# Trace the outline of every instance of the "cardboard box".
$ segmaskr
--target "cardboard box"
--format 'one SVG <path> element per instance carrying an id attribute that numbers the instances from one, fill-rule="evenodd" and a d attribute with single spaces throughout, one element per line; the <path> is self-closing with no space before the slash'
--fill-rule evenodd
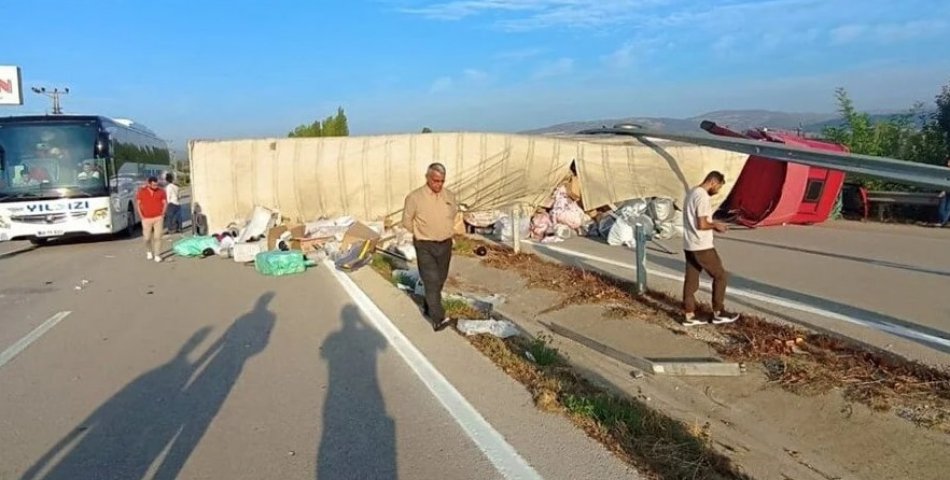
<path id="1" fill-rule="evenodd" d="M 293 224 L 291 225 L 279 225 L 268 230 L 267 235 L 267 250 L 276 250 L 278 241 L 285 232 L 290 231 L 291 233 L 291 238 L 290 243 L 291 249 L 299 250 L 301 246 L 299 240 L 295 240 L 305 236 L 306 230 L 306 225 L 302 224 Z"/>
<path id="2" fill-rule="evenodd" d="M 306 224 L 293 224 L 289 225 L 280 225 L 272 228 L 267 232 L 267 250 L 277 250 L 277 242 L 285 232 L 290 231 L 289 245 L 292 250 L 298 250 L 307 253 L 318 250 L 327 242 L 333 240 L 333 237 L 321 238 L 306 238 Z M 370 241 L 370 251 L 374 251 L 380 240 L 380 235 L 364 223 L 356 222 L 346 232 L 341 242 L 341 251 L 347 251 L 356 243 Z"/>
<path id="3" fill-rule="evenodd" d="M 371 251 L 375 249 L 379 242 L 381 237 L 379 233 L 369 227 L 365 224 L 360 222 L 355 222 L 347 231 L 343 238 L 341 245 L 343 251 L 347 251 L 355 244 L 359 242 L 369 241 L 370 242 Z"/>

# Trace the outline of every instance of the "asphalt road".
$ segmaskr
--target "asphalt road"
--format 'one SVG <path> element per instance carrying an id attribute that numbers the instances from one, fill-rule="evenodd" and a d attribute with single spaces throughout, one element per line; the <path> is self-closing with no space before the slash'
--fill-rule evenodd
<path id="1" fill-rule="evenodd" d="M 296 479 L 313 478 L 503 478 L 497 469 L 361 311 L 324 266 L 301 275 L 281 278 L 262 277 L 251 268 L 221 259 L 171 259 L 161 265 L 146 261 L 138 239 L 47 246 L 30 250 L 27 243 L 0 244 L 0 350 L 7 357 L 0 360 L 0 478 L 109 478 Z M 45 325 L 48 330 L 10 360 L 10 352 L 32 332 Z M 506 391 L 521 396 L 531 411 L 530 396 L 510 381 Z M 597 461 L 621 464 L 604 450 Z M 551 447 L 558 447 L 559 437 L 550 435 Z M 486 374 L 504 375 L 489 365 Z M 545 458 L 533 458 L 530 462 L 543 466 Z M 468 367 L 466 376 L 480 375 Z"/>

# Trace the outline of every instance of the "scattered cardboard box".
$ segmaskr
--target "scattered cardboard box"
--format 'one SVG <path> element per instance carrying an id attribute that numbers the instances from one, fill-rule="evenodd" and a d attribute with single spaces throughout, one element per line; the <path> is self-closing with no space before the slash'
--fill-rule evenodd
<path id="1" fill-rule="evenodd" d="M 302 224 L 293 224 L 291 225 L 278 225 L 268 230 L 266 240 L 267 238 L 267 250 L 273 250 L 277 249 L 277 244 L 281 236 L 286 232 L 290 231 L 291 235 L 290 245 L 291 249 L 300 250 L 300 242 L 293 239 L 304 237 L 306 233 L 306 225 Z"/>
<path id="2" fill-rule="evenodd" d="M 341 243 L 342 250 L 347 251 L 356 243 L 370 241 L 370 251 L 374 250 L 378 244 L 381 238 L 380 234 L 362 222 L 355 222 L 346 232 Z"/>
<path id="3" fill-rule="evenodd" d="M 297 250 L 307 253 L 319 250 L 327 241 L 332 241 L 334 237 L 306 237 L 306 224 L 292 224 L 288 225 L 279 225 L 268 230 L 266 240 L 266 250 L 276 250 L 280 239 L 286 232 L 290 232 L 290 237 L 288 241 L 291 250 Z M 370 252 L 374 251 L 381 240 L 380 234 L 362 222 L 355 222 L 346 232 L 341 242 L 341 251 L 348 251 L 356 244 L 362 245 L 368 242 L 366 246 Z"/>

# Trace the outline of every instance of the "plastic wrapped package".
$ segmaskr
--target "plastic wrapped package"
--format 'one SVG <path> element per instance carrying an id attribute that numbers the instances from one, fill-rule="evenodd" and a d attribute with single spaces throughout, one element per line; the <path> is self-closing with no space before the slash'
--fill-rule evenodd
<path id="1" fill-rule="evenodd" d="M 678 233 L 678 237 L 683 235 L 683 211 L 675 210 L 672 215 L 672 218 L 667 222 L 673 225 Z"/>
<path id="2" fill-rule="evenodd" d="M 589 222 L 589 218 L 583 210 L 575 203 L 571 202 L 566 208 L 557 210 L 552 210 L 552 216 L 555 222 L 559 224 L 564 225 L 572 229 L 577 229 L 582 227 Z"/>
<path id="3" fill-rule="evenodd" d="M 259 273 L 269 276 L 281 276 L 301 273 L 305 271 L 309 263 L 301 252 L 293 251 L 268 251 L 259 253 L 255 257 L 255 268 Z"/>
<path id="4" fill-rule="evenodd" d="M 501 338 L 507 338 L 513 336 L 519 335 L 520 332 L 516 325 L 506 320 L 463 320 L 458 321 L 457 327 L 460 332 L 468 336 L 483 334 L 489 334 Z"/>
<path id="5" fill-rule="evenodd" d="M 656 238 L 662 240 L 667 240 L 675 237 L 677 233 L 675 226 L 671 223 L 663 223 L 658 225 L 656 234 Z"/>
<path id="6" fill-rule="evenodd" d="M 396 282 L 400 289 L 411 291 L 415 291 L 421 281 L 419 271 L 414 269 L 412 270 L 392 270 L 392 279 Z"/>
<path id="7" fill-rule="evenodd" d="M 574 232 L 571 228 L 566 225 L 561 224 L 555 226 L 554 233 L 555 236 L 562 239 L 567 239 L 571 238 L 574 234 Z"/>
<path id="8" fill-rule="evenodd" d="M 412 262 L 416 260 L 417 254 L 415 248 L 411 243 L 407 245 L 400 245 L 395 247 L 395 250 L 400 254 L 408 261 Z"/>
<path id="9" fill-rule="evenodd" d="M 176 255 L 186 257 L 199 257 L 204 255 L 204 251 L 208 249 L 216 252 L 219 247 L 219 243 L 213 236 L 193 236 L 183 238 L 175 242 L 172 249 Z"/>
<path id="10" fill-rule="evenodd" d="M 570 198 L 564 185 L 560 185 L 555 191 L 554 196 L 554 201 L 551 210 L 551 216 L 554 222 L 560 224 L 565 225 L 572 229 L 578 229 L 590 221 L 581 207 L 576 202 Z"/>
<path id="11" fill-rule="evenodd" d="M 619 217 L 612 225 L 607 236 L 607 243 L 612 246 L 628 245 L 628 246 L 634 242 L 634 232 L 633 228 L 623 217 Z"/>
<path id="12" fill-rule="evenodd" d="M 649 216 L 654 219 L 656 223 L 663 223 L 671 220 L 675 211 L 674 203 L 672 199 L 663 197 L 655 197 L 649 202 L 648 211 Z"/>
<path id="13" fill-rule="evenodd" d="M 612 227 L 616 221 L 616 217 L 610 214 L 606 214 L 608 215 L 603 215 L 597 223 L 596 227 L 596 231 L 599 236 L 603 238 L 607 238 Z"/>
<path id="14" fill-rule="evenodd" d="M 553 231 L 554 223 L 549 214 L 545 212 L 539 212 L 531 217 L 530 226 L 530 237 L 536 240 L 540 240 L 544 238 Z"/>
<path id="15" fill-rule="evenodd" d="M 235 239 L 229 235 L 225 235 L 220 239 L 217 250 L 215 250 L 218 255 L 224 257 L 228 257 L 231 255 L 232 249 L 236 243 Z"/>
<path id="16" fill-rule="evenodd" d="M 496 210 L 491 210 L 489 211 L 466 212 L 463 217 L 466 223 L 475 227 L 483 228 L 491 226 L 497 222 L 503 214 Z"/>
<path id="17" fill-rule="evenodd" d="M 629 223 L 632 223 L 632 219 L 646 212 L 648 208 L 648 202 L 643 199 L 631 199 L 633 200 L 628 200 L 620 204 L 615 212 L 617 216 L 625 217 Z"/>
<path id="18" fill-rule="evenodd" d="M 651 238 L 654 234 L 656 229 L 656 224 L 652 218 L 646 214 L 641 214 L 634 219 L 634 221 L 630 222 L 631 227 L 633 227 L 638 223 L 642 224 L 647 238 Z"/>
<path id="19" fill-rule="evenodd" d="M 503 215 L 495 225 L 494 235 L 504 242 L 512 240 L 512 229 L 513 219 L 508 215 Z M 519 220 L 519 231 L 521 238 L 527 238 L 529 232 L 531 227 L 531 219 L 523 216 Z"/>
<path id="20" fill-rule="evenodd" d="M 607 244 L 614 246 L 624 245 L 630 248 L 634 248 L 636 244 L 635 237 L 635 226 L 638 222 L 643 225 L 647 239 L 652 238 L 656 227 L 652 219 L 645 214 L 641 214 L 629 221 L 624 217 L 618 217 L 611 228 L 607 238 Z"/>

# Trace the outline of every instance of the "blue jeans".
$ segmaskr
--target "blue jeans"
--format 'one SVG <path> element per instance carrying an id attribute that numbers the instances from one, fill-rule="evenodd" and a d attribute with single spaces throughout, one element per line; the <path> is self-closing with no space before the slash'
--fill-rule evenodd
<path id="1" fill-rule="evenodd" d="M 167 206 L 164 221 L 164 227 L 169 233 L 181 231 L 181 207 L 177 204 L 169 203 Z"/>
<path id="2" fill-rule="evenodd" d="M 938 208 L 938 224 L 944 225 L 950 222 L 950 192 L 944 192 L 944 196 Z"/>

